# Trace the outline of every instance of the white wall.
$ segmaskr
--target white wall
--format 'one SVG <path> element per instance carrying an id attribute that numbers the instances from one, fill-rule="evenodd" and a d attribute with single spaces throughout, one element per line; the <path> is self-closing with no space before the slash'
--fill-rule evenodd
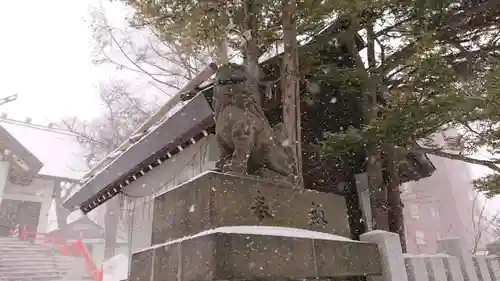
<path id="1" fill-rule="evenodd" d="M 52 200 L 54 181 L 52 180 L 37 178 L 35 178 L 29 186 L 23 186 L 14 184 L 9 181 L 6 182 L 2 197 L 4 199 L 18 200 L 23 201 L 40 202 L 41 206 L 39 218 L 38 223 L 37 232 L 47 232 L 48 222 L 48 214 L 49 210 Z"/>
<path id="2" fill-rule="evenodd" d="M 2 196 L 4 192 L 5 187 L 8 181 L 8 176 L 9 172 L 10 164 L 8 161 L 0 160 L 0 203 L 1 205 Z"/>

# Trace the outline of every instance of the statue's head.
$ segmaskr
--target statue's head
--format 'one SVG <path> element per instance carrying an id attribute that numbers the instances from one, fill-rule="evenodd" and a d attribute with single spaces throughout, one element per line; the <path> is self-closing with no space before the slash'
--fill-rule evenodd
<path id="1" fill-rule="evenodd" d="M 242 84 L 246 82 L 246 75 L 245 71 L 244 66 L 238 64 L 230 63 L 228 65 L 224 65 L 220 66 L 217 72 L 215 82 L 217 86 L 222 86 L 238 84 Z"/>

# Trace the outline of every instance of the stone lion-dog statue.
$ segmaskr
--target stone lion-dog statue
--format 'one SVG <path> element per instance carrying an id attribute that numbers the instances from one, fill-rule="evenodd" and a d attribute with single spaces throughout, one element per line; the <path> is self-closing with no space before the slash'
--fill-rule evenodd
<path id="1" fill-rule="evenodd" d="M 275 180 L 294 182 L 294 167 L 290 148 L 284 145 L 286 137 L 282 129 L 282 125 L 278 124 L 274 131 L 267 119 L 261 106 L 255 97 L 259 90 L 252 91 L 248 83 L 243 66 L 236 64 L 222 65 L 218 70 L 215 80 L 213 105 L 215 113 L 216 129 L 215 127 L 217 142 L 220 148 L 221 158 L 215 168 L 221 172 L 245 175 L 255 175 Z"/>

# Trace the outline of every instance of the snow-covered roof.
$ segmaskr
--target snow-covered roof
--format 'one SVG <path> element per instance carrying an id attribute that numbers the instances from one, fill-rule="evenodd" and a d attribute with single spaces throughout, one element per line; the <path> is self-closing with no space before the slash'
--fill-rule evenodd
<path id="1" fill-rule="evenodd" d="M 88 168 L 85 159 L 85 152 L 83 148 L 79 143 L 76 135 L 70 132 L 57 129 L 4 118 L 0 118 L 0 125 L 44 164 L 38 174 L 40 175 L 79 180 Z"/>

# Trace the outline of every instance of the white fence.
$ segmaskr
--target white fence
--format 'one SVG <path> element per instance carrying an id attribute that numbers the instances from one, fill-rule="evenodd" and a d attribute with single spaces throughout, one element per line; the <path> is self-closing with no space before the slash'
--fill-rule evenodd
<path id="1" fill-rule="evenodd" d="M 369 281 L 500 281 L 500 265 L 498 256 L 492 255 L 482 255 L 474 256 L 468 251 L 464 247 L 460 238 L 451 238 L 438 241 L 438 253 L 430 255 L 419 255 L 403 254 L 398 234 L 381 231 L 373 231 L 362 235 L 361 240 L 378 244 L 383 270 L 382 276 L 373 277 L 369 277 Z"/>

